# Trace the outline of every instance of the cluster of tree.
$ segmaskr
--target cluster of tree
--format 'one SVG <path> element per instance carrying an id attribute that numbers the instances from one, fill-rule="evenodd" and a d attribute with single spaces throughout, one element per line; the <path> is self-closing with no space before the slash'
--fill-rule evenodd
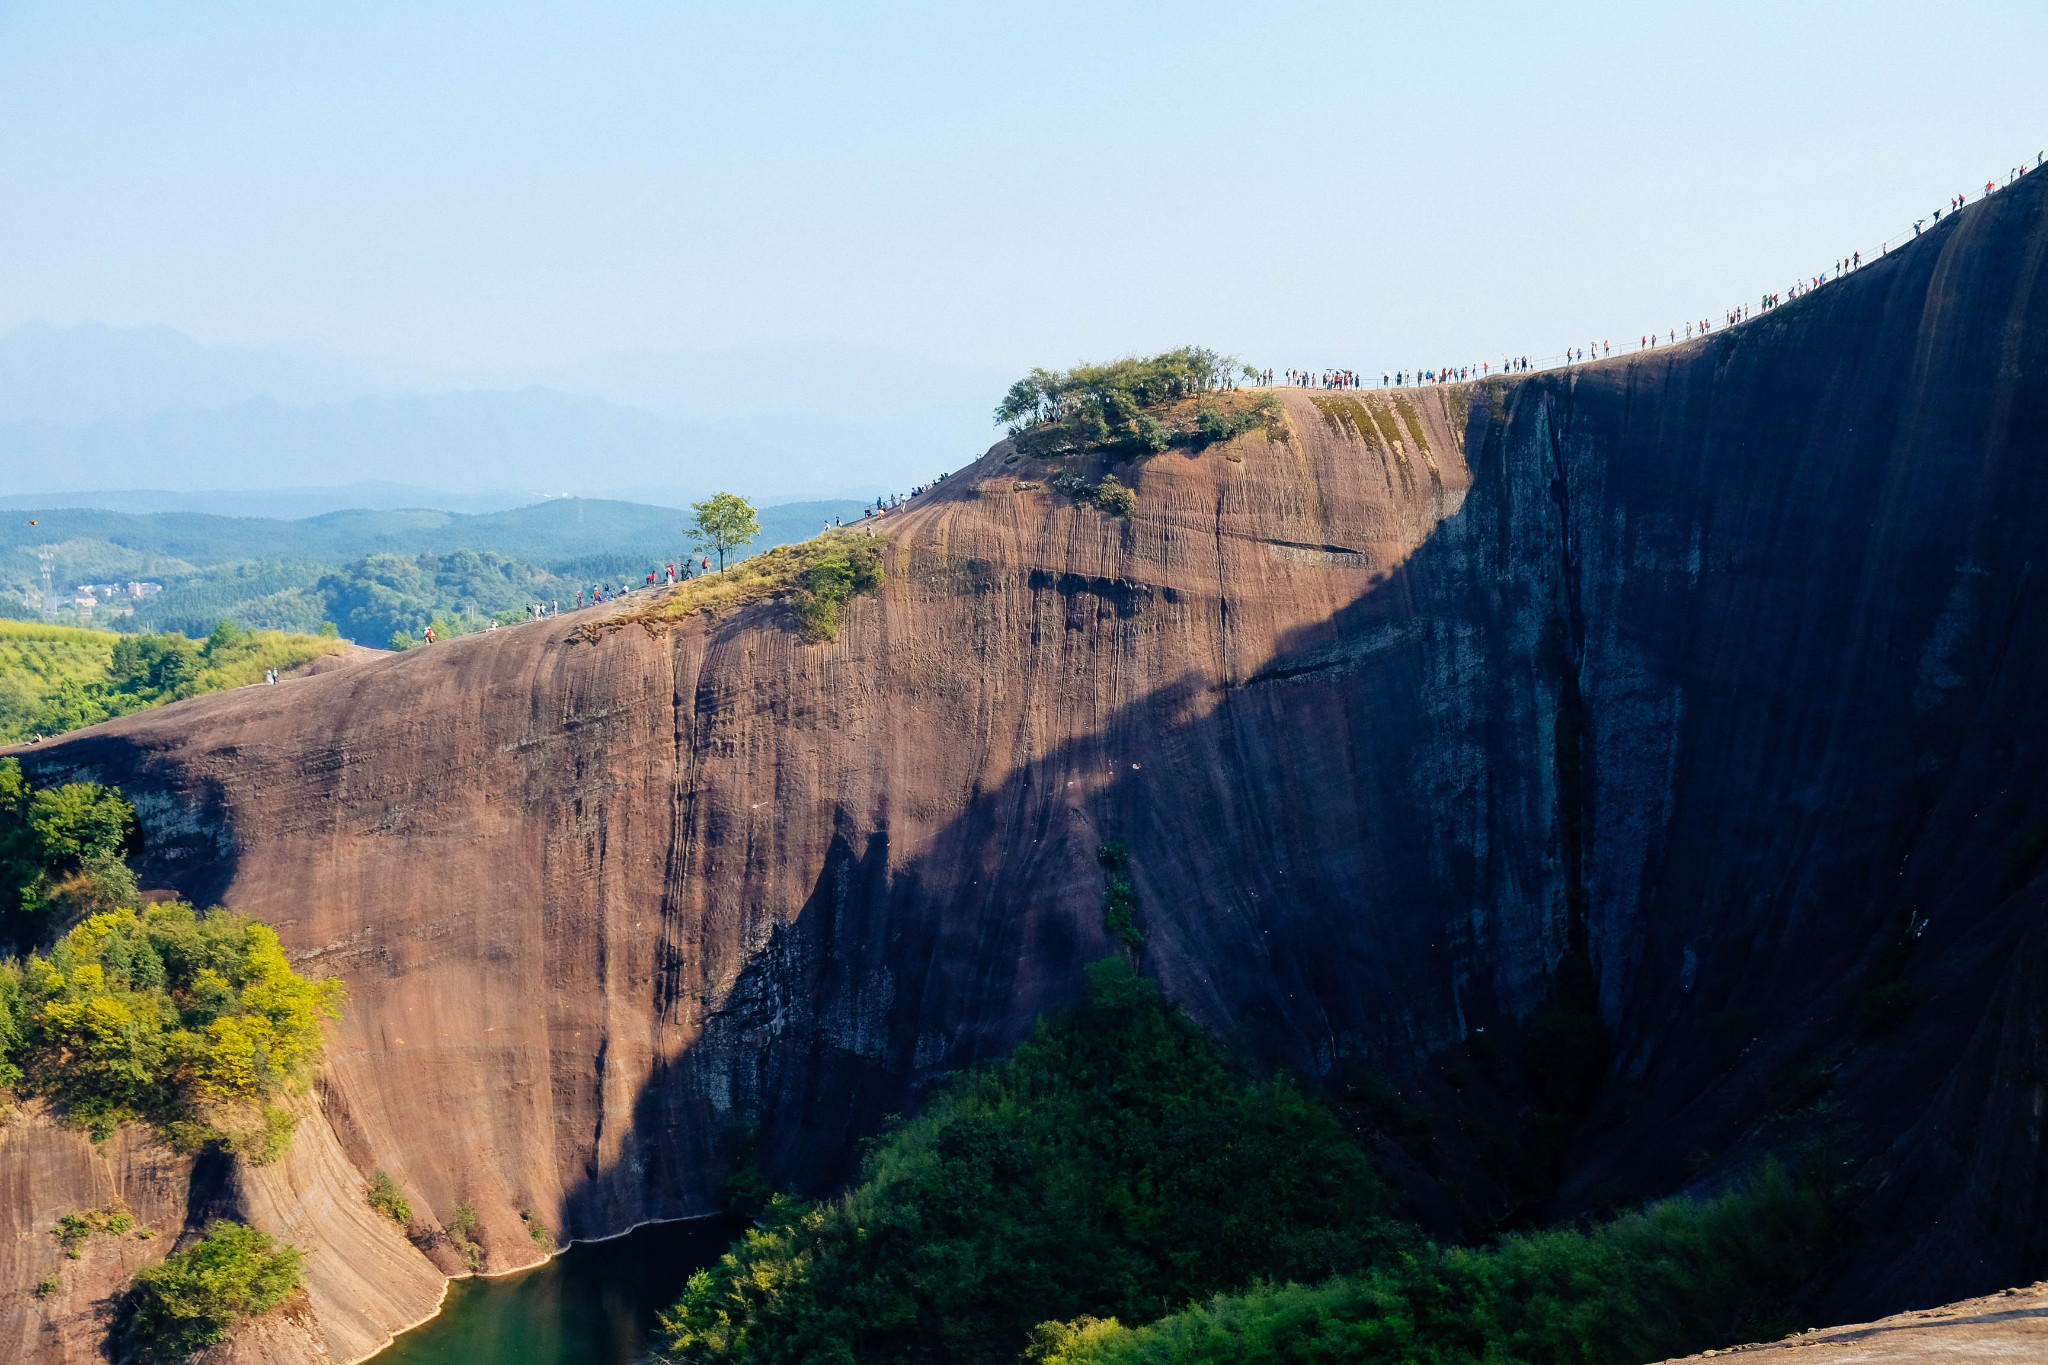
<path id="1" fill-rule="evenodd" d="M 53 735 L 170 701 L 261 681 L 270 668 L 291 669 L 343 646 L 331 625 L 316 637 L 244 630 L 233 621 L 223 621 L 201 642 L 173 633 L 123 636 L 61 627 L 9 626 L 0 635 L 0 742 Z"/>
<path id="2" fill-rule="evenodd" d="M 492 622 L 509 623 L 526 619 L 528 603 L 573 598 L 577 584 L 536 567 L 489 552 L 462 550 L 443 555 L 374 554 L 320 578 L 315 589 L 325 603 L 328 614 L 346 638 L 401 649 L 423 637 L 431 625 L 437 637 L 449 637 L 488 627 Z"/>
<path id="3" fill-rule="evenodd" d="M 1034 449 L 1053 454 L 1106 449 L 1141 458 L 1180 444 L 1201 448 L 1262 427 L 1274 430 L 1282 421 L 1279 401 L 1269 394 L 1227 403 L 1222 398 L 1200 401 L 1190 419 L 1164 412 L 1167 407 L 1229 387 L 1237 376 L 1256 378 L 1254 371 L 1210 350 L 1190 347 L 1147 358 L 1128 358 L 1101 365 L 1083 365 L 1064 372 L 1036 369 L 1012 385 L 995 416 Z"/>
<path id="4" fill-rule="evenodd" d="M 45 1096 L 64 1118 L 104 1138 L 123 1122 L 148 1121 L 182 1151 L 212 1144 L 258 1165 L 283 1154 L 295 1122 L 278 1100 L 306 1085 L 323 1049 L 322 1020 L 338 1018 L 345 994 L 339 981 L 309 981 L 291 969 L 274 931 L 241 915 L 176 903 L 143 905 L 126 858 L 138 839 L 134 808 L 117 790 L 87 781 L 35 788 L 12 757 L 0 758 L 0 922 L 19 949 L 72 922 L 49 950 L 0 959 L 0 1106 L 20 1096 Z M 300 1253 L 245 1225 L 216 1221 L 198 1243 L 138 1272 L 121 1332 L 145 1358 L 179 1359 L 222 1340 L 237 1321 L 276 1307 L 304 1283 Z M 147 641 L 124 641 L 123 674 L 132 689 L 177 690 L 181 652 L 147 649 Z M 112 1208 L 66 1214 L 53 1231 L 73 1258 L 93 1233 L 121 1234 L 133 1220 Z"/>
<path id="5" fill-rule="evenodd" d="M 718 1265 L 699 1273 L 663 1320 L 675 1358 L 692 1361 L 1014 1361 L 1036 1323 L 1088 1312 L 1144 1322 L 1175 1306 L 1242 1284 L 1248 1272 L 1300 1279 L 1371 1265 L 1408 1241 L 1364 1152 L 1335 1119 L 1287 1080 L 1252 1085 L 1231 1069 L 1199 1028 L 1162 1002 L 1156 988 L 1118 960 L 1091 968 L 1086 1000 L 1045 1025 L 1003 1065 L 960 1079 L 870 1153 L 861 1182 L 843 1198 L 809 1206 L 780 1196 Z"/>
<path id="6" fill-rule="evenodd" d="M 1089 411 L 1111 424 L 1132 420 L 1140 411 L 1186 396 L 1220 388 L 1239 375 L 1255 379 L 1256 373 L 1233 358 L 1201 347 L 1185 347 L 1148 358 L 1128 357 L 1104 364 L 1084 364 L 1063 372 L 1036 368 L 1012 385 L 995 411 L 996 422 L 1019 427 L 1061 421 Z"/>
<path id="7" fill-rule="evenodd" d="M 167 582 L 166 591 L 134 603 L 131 614 L 112 623 L 125 633 L 170 632 L 203 639 L 223 620 L 233 620 L 246 629 L 313 634 L 331 619 L 326 599 L 317 590 L 318 581 L 332 566 L 304 558 L 233 562 Z"/>
<path id="8" fill-rule="evenodd" d="M 83 914 L 136 904 L 138 892 L 125 860 L 137 838 L 134 808 L 116 790 L 86 781 L 36 789 L 27 781 L 16 758 L 0 758 L 0 932 L 19 952 L 45 937 L 53 926 Z M 5 1059 L 8 1043 L 0 1035 L 0 1084 L 12 1084 Z M 12 1017 L 0 1011 L 0 1029 Z"/>
<path id="9" fill-rule="evenodd" d="M 85 782 L 33 790 L 14 759 L 0 759 L 0 844 L 7 887 L 17 902 L 9 918 L 17 940 L 38 938 L 59 915 L 79 921 L 47 951 L 0 962 L 0 1088 L 49 1097 L 68 1119 L 104 1135 L 126 1121 L 148 1121 L 186 1149 L 212 1142 L 261 1162 L 278 1154 L 290 1137 L 291 1119 L 274 1101 L 305 1084 L 322 1050 L 321 1020 L 338 1017 L 344 991 L 337 981 L 309 981 L 290 968 L 274 931 L 241 915 L 216 909 L 201 915 L 184 903 L 143 905 L 123 856 L 135 837 L 134 809 L 115 790 Z"/>
<path id="10" fill-rule="evenodd" d="M 1012 1362 L 1023 1352 L 1043 1362 L 1368 1361 L 1606 1363 L 1656 1358 L 1781 1328 L 1772 1316 L 1828 1255 L 1836 1224 L 1825 1199 L 1775 1170 L 1715 1203 L 1669 1202 L 1605 1225 L 1510 1237 L 1486 1249 L 1440 1248 L 1399 1217 L 1358 1138 L 1294 1082 L 1251 1083 L 1152 986 L 1120 961 L 1093 966 L 1084 1001 L 1046 1023 L 1006 1063 L 957 1079 L 869 1152 L 860 1181 L 843 1197 L 811 1205 L 777 1195 L 718 1264 L 697 1274 L 662 1321 L 675 1360 L 765 1365 L 818 1360 Z"/>
<path id="11" fill-rule="evenodd" d="M 338 1018 L 344 993 L 338 980 L 311 981 L 292 971 L 271 928 L 222 909 L 200 914 L 176 902 L 91 913 L 44 954 L 0 964 L 0 1077 L 18 1092 L 49 1096 L 70 1120 L 104 1135 L 126 1121 L 150 1121 L 183 1150 L 213 1142 L 259 1163 L 281 1154 L 293 1122 L 274 1101 L 306 1084 L 322 1049 L 321 1020 Z"/>

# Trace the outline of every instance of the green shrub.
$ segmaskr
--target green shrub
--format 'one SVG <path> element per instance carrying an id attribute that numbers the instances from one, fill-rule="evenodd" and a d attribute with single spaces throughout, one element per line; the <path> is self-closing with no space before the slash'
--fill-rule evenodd
<path id="1" fill-rule="evenodd" d="M 15 1088 L 54 1098 L 69 1118 L 102 1136 L 123 1122 L 146 1118 L 177 1143 L 217 1142 L 257 1162 L 275 1157 L 289 1140 L 292 1116 L 267 1101 L 304 1086 L 322 1049 L 321 1021 L 338 1017 L 344 993 L 339 981 L 309 981 L 292 970 L 272 930 L 241 915 L 218 910 L 200 916 L 189 905 L 176 903 L 92 914 L 45 955 L 32 954 L 23 962 L 0 962 L 0 1039 Z"/>
<path id="2" fill-rule="evenodd" d="M 187 1355 L 223 1340 L 236 1323 L 274 1308 L 303 1285 L 303 1260 L 293 1246 L 277 1247 L 270 1235 L 240 1224 L 218 1220 L 209 1226 L 201 1242 L 137 1273 L 132 1333 L 152 1354 Z"/>
<path id="3" fill-rule="evenodd" d="M 1296 1278 L 1367 1266 L 1402 1241 L 1384 1215 L 1386 1196 L 1363 1151 L 1332 1117 L 1287 1080 L 1249 1086 L 1226 1065 L 1210 1039 L 1122 960 L 1090 967 L 1085 1000 L 1043 1023 L 1006 1063 L 957 1079 L 867 1155 L 860 1183 L 844 1198 L 813 1206 L 780 1197 L 717 1265 L 698 1273 L 662 1321 L 675 1359 L 732 1362 L 923 1360 L 1010 1363 L 1051 1304 L 1064 1316 L 1090 1311 L 1142 1317 L 1260 1276 Z"/>
<path id="4" fill-rule="evenodd" d="M 1194 426 L 1194 445 L 1204 447 L 1227 441 L 1261 427 L 1273 433 L 1284 427 L 1284 409 L 1273 394 L 1263 394 L 1252 405 L 1225 412 L 1210 403 L 1203 403 L 1197 410 Z"/>
<path id="5" fill-rule="evenodd" d="M 464 1260 L 473 1274 L 481 1272 L 488 1255 L 475 1235 L 479 1225 L 477 1214 L 472 1205 L 465 1202 L 457 1204 L 452 1217 L 445 1226 L 451 1243 Z"/>
<path id="6" fill-rule="evenodd" d="M 75 1212 L 60 1217 L 53 1231 L 68 1258 L 79 1259 L 82 1254 L 82 1248 L 89 1239 L 94 1229 L 85 1216 Z"/>
<path id="7" fill-rule="evenodd" d="M 535 1218 L 528 1212 L 522 1210 L 521 1217 L 526 1224 L 529 1237 L 542 1252 L 550 1252 L 554 1249 L 550 1232 L 546 1225 Z"/>
<path id="8" fill-rule="evenodd" d="M 1122 483 L 1113 475 L 1106 475 L 1094 489 L 1093 499 L 1099 508 L 1114 515 L 1129 516 L 1135 509 L 1137 499 L 1134 491 Z"/>
<path id="9" fill-rule="evenodd" d="M 1132 952 L 1142 948 L 1145 942 L 1145 935 L 1138 921 L 1138 909 L 1134 887 L 1127 879 L 1113 876 L 1106 889 L 1103 898 L 1105 924 L 1110 934 Z"/>
<path id="10" fill-rule="evenodd" d="M 410 1223 L 412 1215 L 409 1203 L 403 1196 L 390 1176 L 381 1169 L 374 1173 L 369 1183 L 367 1196 L 369 1205 L 402 1226 Z"/>
<path id="11" fill-rule="evenodd" d="M 1117 839 L 1108 839 L 1099 843 L 1096 855 L 1098 863 L 1104 868 L 1111 871 L 1121 871 L 1128 865 L 1129 851 L 1127 844 Z"/>
<path id="12" fill-rule="evenodd" d="M 1406 1361 L 1444 1365 L 1633 1365 L 1734 1342 L 1779 1336 L 1792 1328 L 1783 1307 L 1835 1248 L 1835 1223 L 1819 1193 L 1772 1166 L 1757 1180 L 1712 1201 L 1671 1200 L 1584 1231 L 1569 1228 L 1512 1236 L 1487 1249 L 1425 1248 L 1392 1258 L 1364 1275 L 1335 1277 L 1316 1287 L 1272 1282 L 1222 1296 L 1140 1328 L 1088 1317 L 1039 1325 L 1025 1357 L 1046 1365 L 1181 1365 L 1249 1361 L 1272 1365 L 1406 1365 Z"/>
<path id="13" fill-rule="evenodd" d="M 46 1299 L 56 1294 L 61 1288 L 61 1282 L 59 1278 L 53 1275 L 45 1277 L 38 1282 L 34 1292 L 37 1299 Z"/>
<path id="14" fill-rule="evenodd" d="M 815 641 L 836 638 L 841 606 L 855 594 L 875 588 L 883 579 L 880 547 L 870 538 L 846 537 L 836 550 L 812 561 L 802 573 L 801 585 L 792 595 L 792 608 L 806 635 Z"/>
<path id="15" fill-rule="evenodd" d="M 80 1259 L 85 1244 L 95 1233 L 118 1236 L 126 1232 L 135 1224 L 127 1211 L 111 1206 L 74 1212 L 61 1216 L 52 1230 L 69 1259 Z"/>
<path id="16" fill-rule="evenodd" d="M 261 1105 L 253 1115 L 245 1109 L 221 1116 L 213 1138 L 227 1153 L 241 1158 L 253 1166 L 267 1165 L 281 1157 L 288 1149 L 298 1121 L 289 1110 L 277 1105 Z"/>

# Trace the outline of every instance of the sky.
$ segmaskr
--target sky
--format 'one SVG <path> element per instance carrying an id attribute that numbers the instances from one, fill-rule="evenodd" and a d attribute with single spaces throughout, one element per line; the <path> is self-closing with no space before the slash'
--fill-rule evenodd
<path id="1" fill-rule="evenodd" d="M 1911 220 L 2048 147 L 2048 4 L 2023 3 L 1433 5 L 609 3 L 22 3 L 0 0 L 0 330 L 33 320 L 170 326 L 217 344 L 306 339 L 346 352 L 466 374 L 536 372 L 644 352 L 792 351 L 823 344 L 999 373 L 1195 343 L 1266 365 L 1385 370 L 1542 353 L 1711 315 L 1909 229 Z"/>

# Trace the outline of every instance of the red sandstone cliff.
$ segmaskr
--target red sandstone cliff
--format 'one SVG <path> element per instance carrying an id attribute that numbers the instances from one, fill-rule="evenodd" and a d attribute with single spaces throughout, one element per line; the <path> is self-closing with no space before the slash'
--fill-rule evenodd
<path id="1" fill-rule="evenodd" d="M 1581 1208 L 1603 1189 L 1662 1194 L 1756 1146 L 1787 1072 L 1819 1066 L 1862 1127 L 1871 1234 L 1837 1301 L 1877 1309 L 1980 1290 L 2038 1274 L 2041 903 L 2045 649 L 2035 566 L 2048 564 L 2048 232 L 2036 179 L 1843 282 L 1709 341 L 1556 374 L 1391 395 L 1286 394 L 1291 432 L 1119 470 L 1140 496 L 1128 522 L 1058 497 L 1006 443 L 888 522 L 888 582 L 850 604 L 837 642 L 806 644 L 777 604 L 670 627 L 578 631 L 598 610 L 130 717 L 19 754 L 46 780 L 79 773 L 122 784 L 144 816 L 146 879 L 269 920 L 305 969 L 343 976 L 353 1000 L 291 1158 L 270 1172 L 195 1171 L 128 1134 L 100 1154 L 39 1118 L 0 1131 L 0 1344 L 55 1360 L 93 1358 L 95 1305 L 140 1253 L 127 1243 L 52 1304 L 29 1296 L 58 1258 L 47 1222 L 116 1188 L 166 1230 L 223 1203 L 312 1250 L 312 1301 L 257 1354 L 353 1358 L 433 1304 L 438 1271 L 361 1206 L 361 1175 L 389 1170 L 426 1221 L 473 1202 L 496 1270 L 534 1259 L 519 1211 L 580 1237 L 714 1205 L 735 1120 L 756 1121 L 769 1174 L 816 1188 L 843 1174 L 850 1146 L 940 1072 L 1003 1052 L 1105 952 L 1097 842 L 1125 840 L 1148 934 L 1143 964 L 1179 1000 L 1265 1061 L 1317 1071 L 1351 1057 L 1455 1104 L 1437 1063 L 1484 1027 L 1508 1034 L 1549 996 L 1561 957 L 1582 942 L 1597 974 L 1607 1070 L 1556 1204 Z M 1856 1011 L 1871 984 L 1897 976 L 1920 998 L 1906 1026 L 1871 1036 Z"/>

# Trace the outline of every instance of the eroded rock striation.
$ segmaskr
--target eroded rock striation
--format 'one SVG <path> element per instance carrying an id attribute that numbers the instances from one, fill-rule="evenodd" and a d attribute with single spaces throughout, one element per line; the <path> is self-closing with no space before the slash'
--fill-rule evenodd
<path id="1" fill-rule="evenodd" d="M 301 1340 L 346 1360 L 430 1309 L 451 1249 L 410 1247 L 371 1215 L 310 1219 L 293 1208 L 358 1209 L 367 1172 L 390 1171 L 426 1228 L 473 1203 L 493 1270 L 534 1260 L 521 1211 L 574 1238 L 715 1208 L 739 1130 L 776 1181 L 819 1189 L 846 1174 L 856 1143 L 945 1071 L 1005 1052 L 1107 952 L 1100 842 L 1127 843 L 1149 974 L 1265 1065 L 1378 1071 L 1438 1113 L 1439 1156 L 1408 1173 L 1450 1225 L 1485 1226 L 1532 1213 L 1528 1181 L 1490 1151 L 1546 1102 L 1538 1018 L 1578 1013 L 1570 1140 L 1534 1203 L 1553 1215 L 1687 1187 L 1781 1142 L 1784 1113 L 1824 1092 L 1865 1189 L 1856 1254 L 1816 1312 L 1855 1317 L 1981 1292 L 2041 1275 L 2044 915 L 2048 524 L 2048 179 L 2032 177 L 1847 279 L 1709 339 L 1558 372 L 1398 393 L 1285 392 L 1288 430 L 1116 468 L 1139 498 L 1128 520 L 1074 502 L 1007 441 L 886 522 L 888 580 L 847 605 L 837 641 L 809 643 L 781 604 L 648 626 L 605 608 L 145 713 L 17 752 L 42 781 L 83 773 L 124 787 L 145 821 L 144 879 L 273 923 L 302 969 L 343 976 L 353 1001 L 287 1167 L 220 1178 L 128 1138 L 99 1151 L 41 1118 L 0 1130 L 7 1230 L 0 1347 L 92 1359 L 94 1308 L 31 1299 L 58 1254 L 36 1221 L 89 1185 L 159 1199 L 176 1222 L 205 1178 L 267 1226 L 325 1237 Z"/>

